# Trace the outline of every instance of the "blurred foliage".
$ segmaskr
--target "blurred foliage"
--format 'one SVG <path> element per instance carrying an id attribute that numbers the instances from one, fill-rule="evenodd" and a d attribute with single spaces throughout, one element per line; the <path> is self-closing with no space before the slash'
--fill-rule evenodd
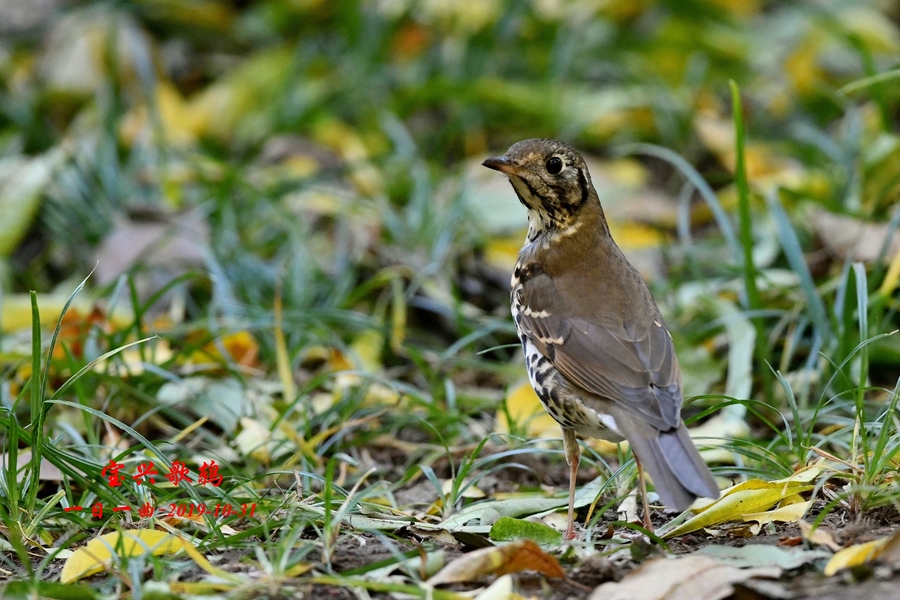
<path id="1" fill-rule="evenodd" d="M 397 508 L 393 493 L 425 478 L 438 489 L 424 520 L 462 507 L 465 494 L 440 490 L 458 469 L 492 474 L 498 457 L 474 460 L 493 431 L 518 453 L 519 435 L 552 437 L 527 387 L 508 310 L 508 278 L 526 219 L 506 183 L 478 163 L 523 138 L 556 136 L 584 151 L 617 240 L 650 280 L 673 331 L 689 395 L 703 396 L 685 412 L 703 417 L 704 434 L 720 440 L 712 455 L 725 475 L 783 477 L 810 460 L 829 459 L 841 484 L 816 491 L 849 511 L 896 503 L 896 379 L 900 369 L 900 341 L 884 334 L 898 328 L 900 153 L 900 7 L 889 0 L 333 0 L 151 0 L 111 1 L 22 0 L 0 4 L 0 316 L 4 406 L 24 418 L 23 393 L 33 372 L 28 290 L 38 290 L 44 328 L 53 323 L 70 291 L 93 270 L 86 297 L 73 304 L 47 368 L 48 391 L 65 390 L 73 404 L 54 405 L 47 423 L 96 467 L 129 443 L 100 425 L 99 414 L 171 444 L 174 459 L 218 452 L 230 475 L 261 490 L 283 484 L 292 468 L 323 498 L 325 556 L 332 550 L 331 499 L 335 455 L 357 483 L 373 448 L 401 455 L 366 492 Z M 735 129 L 728 81 L 740 87 L 746 140 Z M 748 190 L 734 186 L 738 145 L 744 148 Z M 760 305 L 748 304 L 746 280 L 756 274 Z M 618 451 L 598 442 L 593 458 L 598 465 Z M 103 354 L 151 334 L 159 337 L 112 356 Z M 745 200 L 753 217 L 742 231 L 735 216 Z M 741 239 L 749 240 L 752 269 L 742 271 Z"/>

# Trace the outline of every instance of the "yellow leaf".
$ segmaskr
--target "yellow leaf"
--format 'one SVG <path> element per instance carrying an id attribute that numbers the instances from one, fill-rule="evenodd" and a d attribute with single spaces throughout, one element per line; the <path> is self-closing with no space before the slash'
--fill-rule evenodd
<path id="1" fill-rule="evenodd" d="M 234 441 L 237 448 L 243 456 L 249 456 L 255 460 L 264 464 L 268 464 L 271 460 L 272 432 L 264 425 L 257 420 L 246 417 L 240 417 L 241 432 L 236 437 Z"/>
<path id="2" fill-rule="evenodd" d="M 220 339 L 212 341 L 191 354 L 191 359 L 197 363 L 202 363 L 226 361 L 232 360 L 238 364 L 247 367 L 259 367 L 258 357 L 259 345 L 252 334 L 245 330 L 223 335 Z"/>
<path id="3" fill-rule="evenodd" d="M 772 484 L 785 484 L 808 483 L 813 481 L 826 469 L 822 465 L 816 464 L 812 464 L 797 471 L 788 477 L 773 481 Z"/>
<path id="4" fill-rule="evenodd" d="M 834 554 L 825 567 L 824 572 L 825 576 L 830 576 L 845 568 L 861 565 L 876 558 L 887 542 L 887 538 L 881 538 L 868 542 L 854 545 L 843 549 Z"/>
<path id="5" fill-rule="evenodd" d="M 276 363 L 277 373 L 283 389 L 285 399 L 289 402 L 293 402 L 295 398 L 295 384 L 286 340 L 283 328 L 283 311 L 281 289 L 281 284 L 279 283 L 276 288 L 273 314 L 274 318 L 274 328 Z"/>
<path id="6" fill-rule="evenodd" d="M 156 115 L 166 137 L 166 142 L 178 145 L 190 145 L 196 141 L 198 129 L 198 119 L 186 101 L 171 83 L 161 82 L 156 87 L 154 96 Z M 134 109 L 126 115 L 122 122 L 120 133 L 123 141 L 131 146 L 143 132 L 148 132 L 156 123 L 149 120 L 147 107 L 143 105 Z"/>
<path id="7" fill-rule="evenodd" d="M 519 251 L 522 246 L 522 241 L 525 236 L 525 232 L 517 232 L 514 234 L 503 236 L 499 235 L 492 237 L 490 241 L 486 244 L 484 251 L 484 259 L 487 264 L 502 269 L 511 273 L 517 260 Z"/>
<path id="8" fill-rule="evenodd" d="M 619 246 L 625 249 L 639 249 L 658 246 L 664 241 L 665 237 L 660 231 L 652 227 L 646 225 L 634 223 L 626 223 L 611 221 L 609 225 L 613 236 L 616 240 Z"/>
<path id="9" fill-rule="evenodd" d="M 476 486 L 472 485 L 468 485 L 468 480 L 465 480 L 459 484 L 459 489 L 465 488 L 460 496 L 464 498 L 474 499 L 485 498 L 486 494 Z M 442 482 L 442 494 L 447 495 L 451 493 L 455 482 L 455 479 L 447 479 Z"/>
<path id="10" fill-rule="evenodd" d="M 512 430 L 516 430 L 531 438 L 557 438 L 561 436 L 559 424 L 548 414 L 528 381 L 525 381 L 509 389 L 506 399 L 506 410 L 498 411 L 496 417 L 496 432 L 507 435 Z M 521 431 L 522 426 L 527 426 L 526 432 Z"/>
<path id="11" fill-rule="evenodd" d="M 785 483 L 773 482 L 769 483 L 758 480 L 751 480 L 739 485 L 746 485 L 743 489 L 726 490 L 721 498 L 705 506 L 700 513 L 664 535 L 663 537 L 670 537 L 687 533 L 729 521 L 741 520 L 742 515 L 766 510 L 788 496 L 813 489 L 814 486 L 807 484 Z"/>
<path id="12" fill-rule="evenodd" d="M 813 501 L 789 504 L 774 510 L 764 512 L 746 513 L 741 516 L 744 521 L 757 521 L 760 525 L 772 522 L 796 522 L 803 518 L 811 505 Z"/>
<path id="13" fill-rule="evenodd" d="M 385 185 L 382 175 L 372 164 L 369 160 L 369 152 L 359 135 L 352 128 L 337 120 L 328 120 L 320 123 L 314 128 L 313 135 L 316 140 L 335 149 L 341 156 L 349 168 L 350 178 L 360 192 L 368 196 L 377 196 L 383 193 Z"/>
<path id="14" fill-rule="evenodd" d="M 76 550 L 66 561 L 60 575 L 60 582 L 66 584 L 103 571 L 119 560 L 113 558 L 113 552 L 120 553 L 116 556 L 129 557 L 139 556 L 148 552 L 156 556 L 167 554 L 173 554 L 182 548 L 182 540 L 174 535 L 154 529 L 140 529 L 120 532 L 112 532 L 91 540 L 87 545 Z"/>
<path id="15" fill-rule="evenodd" d="M 31 302 L 29 294 L 9 294 L 4 296 L 0 312 L 0 331 L 7 332 L 31 328 Z M 49 328 L 55 326 L 69 297 L 57 295 L 38 294 L 37 299 L 40 311 L 41 325 Z M 134 321 L 134 316 L 128 310 L 117 306 L 114 313 L 104 315 L 105 319 L 111 326 L 114 331 L 130 326 Z M 85 315 L 91 314 L 94 307 L 93 301 L 82 295 L 74 299 L 69 308 L 69 312 Z"/>
<path id="16" fill-rule="evenodd" d="M 360 369 L 368 373 L 377 373 L 381 371 L 383 367 L 382 360 L 382 351 L 385 339 L 384 335 L 379 331 L 372 329 L 362 333 L 352 342 L 350 347 Z"/>
<path id="17" fill-rule="evenodd" d="M 735 16 L 744 19 L 749 18 L 757 14 L 760 10 L 760 4 L 758 0 L 709 0 L 710 4 L 715 5 L 718 9 L 730 12 Z"/>
<path id="18" fill-rule="evenodd" d="M 844 568 L 857 566 L 876 559 L 895 565 L 900 563 L 900 528 L 890 536 L 851 546 L 838 551 L 829 561 L 824 570 L 825 576 L 830 576 Z"/>
<path id="19" fill-rule="evenodd" d="M 495 432 L 506 435 L 512 431 L 517 431 L 531 438 L 561 439 L 561 430 L 559 424 L 549 415 L 528 381 L 525 381 L 509 389 L 506 400 L 506 411 L 501 410 L 496 413 L 495 422 Z M 615 443 L 600 439 L 591 439 L 586 441 L 597 451 L 606 455 L 616 455 L 619 446 Z M 627 448 L 627 442 L 623 442 L 622 448 Z M 522 432 L 522 427 L 526 427 L 526 431 Z M 508 417 L 512 420 L 512 425 L 509 421 Z"/>

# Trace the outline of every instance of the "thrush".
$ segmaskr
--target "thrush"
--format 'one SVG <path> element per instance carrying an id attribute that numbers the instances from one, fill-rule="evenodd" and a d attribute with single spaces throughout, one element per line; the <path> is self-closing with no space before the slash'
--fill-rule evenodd
<path id="1" fill-rule="evenodd" d="M 528 214 L 528 233 L 511 278 L 511 311 L 524 352 L 529 380 L 547 411 L 561 426 L 570 474 L 567 539 L 574 539 L 574 494 L 580 452 L 576 435 L 629 442 L 635 458 L 643 496 L 644 522 L 649 528 L 649 510 L 642 470 L 646 467 L 664 504 L 682 511 L 698 497 L 719 498 L 718 486 L 693 443 L 681 416 L 683 397 L 681 375 L 672 340 L 656 302 L 640 273 L 632 266 L 611 237 L 606 218 L 583 157 L 570 145 L 550 139 L 530 139 L 513 144 L 504 156 L 486 159 L 482 165 L 506 174 Z"/>

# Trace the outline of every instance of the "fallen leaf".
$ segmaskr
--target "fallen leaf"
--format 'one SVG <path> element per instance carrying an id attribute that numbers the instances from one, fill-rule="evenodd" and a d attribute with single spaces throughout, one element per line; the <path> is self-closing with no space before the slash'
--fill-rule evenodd
<path id="1" fill-rule="evenodd" d="M 162 404 L 170 406 L 178 405 L 198 416 L 207 416 L 229 434 L 235 431 L 239 419 L 244 413 L 250 402 L 243 386 L 234 379 L 214 379 L 198 376 L 167 382 L 157 391 L 157 400 Z"/>
<path id="2" fill-rule="evenodd" d="M 878 559 L 895 564 L 900 563 L 900 528 L 893 535 L 848 547 L 836 552 L 825 566 L 824 573 L 827 577 L 833 575 L 842 569 L 857 566 Z"/>
<path id="3" fill-rule="evenodd" d="M 514 592 L 514 582 L 512 576 L 508 574 L 498 578 L 489 586 L 480 592 L 475 596 L 475 600 L 520 600 L 522 596 Z"/>
<path id="4" fill-rule="evenodd" d="M 147 271 L 135 274 L 135 281 L 140 297 L 146 299 L 167 285 L 176 277 L 206 264 L 210 233 L 210 227 L 204 214 L 198 210 L 178 213 L 157 210 L 135 211 L 127 218 L 117 219 L 112 229 L 104 239 L 94 256 L 97 263 L 95 275 L 100 286 L 107 285 L 138 264 L 147 267 Z"/>
<path id="5" fill-rule="evenodd" d="M 537 571 L 549 577 L 560 578 L 565 577 L 565 572 L 554 557 L 544 552 L 532 540 L 523 540 L 502 545 L 479 549 L 468 553 L 452 561 L 427 582 L 433 585 L 473 581 L 487 575 L 501 575 L 529 570 Z"/>
<path id="6" fill-rule="evenodd" d="M 562 541 L 562 533 L 542 523 L 507 517 L 501 517 L 492 526 L 490 532 L 490 538 L 495 541 L 513 541 L 525 539 L 529 539 L 542 546 L 556 546 Z"/>
<path id="7" fill-rule="evenodd" d="M 780 576 L 782 569 L 775 567 L 762 567 L 743 569 L 721 563 L 707 556 L 694 554 L 677 558 L 659 558 L 648 561 L 630 573 L 619 582 L 608 582 L 601 585 L 589 596 L 589 600 L 671 600 L 720 600 L 728 597 L 734 592 L 734 585 L 755 578 L 775 578 Z"/>
<path id="8" fill-rule="evenodd" d="M 544 517 L 568 505 L 567 496 L 549 497 L 533 494 L 517 494 L 508 498 L 478 502 L 464 508 L 446 519 L 435 527 L 454 532 L 465 531 L 476 533 L 488 533 L 492 524 L 503 516 L 514 517 L 530 516 L 536 519 Z M 580 508 L 591 504 L 609 483 L 609 479 L 603 476 L 599 476 L 576 491 L 575 507 Z M 419 525 L 426 526 L 423 522 Z"/>
<path id="9" fill-rule="evenodd" d="M 234 440 L 235 446 L 242 456 L 247 456 L 263 464 L 270 464 L 272 457 L 272 451 L 276 443 L 272 431 L 258 420 L 247 417 L 243 417 L 239 419 L 241 430 Z"/>
<path id="10" fill-rule="evenodd" d="M 59 482 L 65 479 L 60 469 L 48 461 L 46 458 L 42 457 L 39 472 L 39 481 L 52 481 Z M 21 449 L 17 455 L 17 464 L 16 471 L 19 478 L 21 484 L 28 472 L 25 467 L 31 463 L 32 457 L 31 449 Z M 0 454 L 0 463 L 5 470 L 8 466 L 9 454 L 4 452 Z"/>
<path id="11" fill-rule="evenodd" d="M 544 438 L 557 439 L 561 437 L 559 424 L 547 413 L 530 383 L 526 380 L 512 387 L 508 391 L 505 404 L 506 410 L 498 410 L 496 416 L 496 423 L 495 432 L 502 434 L 507 434 L 515 430 L 530 438 Z M 524 426 L 526 431 L 521 431 Z"/>
<path id="12" fill-rule="evenodd" d="M 114 552 L 119 557 L 136 557 L 148 552 L 156 556 L 174 553 L 182 549 L 182 539 L 166 532 L 153 529 L 140 529 L 127 531 L 109 533 L 94 539 L 75 551 L 66 561 L 60 575 L 60 583 L 70 583 L 87 576 L 101 572 L 119 560 L 112 557 Z"/>
<path id="13" fill-rule="evenodd" d="M 4 215 L 0 223 L 0 257 L 8 257 L 19 244 L 30 228 L 41 205 L 43 188 L 51 181 L 55 167 L 61 163 L 66 154 L 59 149 L 55 149 L 41 155 L 28 159 L 22 157 L 6 158 L 0 161 L 0 214 Z"/>
<path id="14" fill-rule="evenodd" d="M 774 186 L 798 187 L 809 179 L 811 173 L 800 162 L 780 153 L 774 145 L 756 141 L 749 141 L 744 144 L 745 166 L 750 184 L 756 190 L 766 190 Z M 730 115 L 720 115 L 710 109 L 698 113 L 694 120 L 694 128 L 701 141 L 719 160 L 728 170 L 734 172 L 736 161 L 735 128 Z"/>
<path id="15" fill-rule="evenodd" d="M 617 516 L 620 521 L 631 523 L 640 523 L 641 521 L 638 515 L 637 490 L 633 489 L 621 503 L 617 509 Z"/>
<path id="16" fill-rule="evenodd" d="M 477 499 L 485 498 L 487 494 L 474 485 L 470 484 L 468 480 L 465 480 L 459 483 L 458 489 L 463 491 L 459 494 L 461 498 Z M 441 491 L 443 495 L 447 495 L 451 493 L 455 483 L 455 479 L 447 479 L 442 482 Z"/>
<path id="17" fill-rule="evenodd" d="M 892 231 L 888 223 L 867 222 L 848 216 L 836 214 L 823 210 L 816 210 L 812 215 L 811 221 L 816 234 L 828 252 L 842 262 L 860 261 L 870 263 L 879 258 L 883 247 L 887 244 L 887 251 L 883 257 L 886 261 L 900 252 L 900 233 Z"/>
<path id="18" fill-rule="evenodd" d="M 191 359 L 193 363 L 228 362 L 233 360 L 236 364 L 247 367 L 258 367 L 259 344 L 251 333 L 245 330 L 224 335 L 220 339 L 211 341 L 201 348 L 191 354 Z"/>
<path id="19" fill-rule="evenodd" d="M 806 521 L 802 519 L 797 522 L 803 538 L 812 544 L 825 546 L 835 552 L 840 551 L 842 547 L 834 540 L 830 532 L 821 527 L 814 528 Z"/>
<path id="20" fill-rule="evenodd" d="M 712 544 L 703 547 L 696 553 L 708 556 L 722 563 L 741 568 L 754 567 L 779 567 L 783 569 L 795 569 L 805 564 L 830 556 L 825 550 L 809 550 L 802 548 L 783 548 L 778 546 L 766 544 L 750 544 L 740 547 Z"/>
<path id="21" fill-rule="evenodd" d="M 761 525 L 772 522 L 783 522 L 792 523 L 801 520 L 805 515 L 813 501 L 789 504 L 770 511 L 751 513 L 746 513 L 741 516 L 744 521 L 756 521 Z"/>
<path id="22" fill-rule="evenodd" d="M 798 493 L 811 490 L 814 486 L 800 481 L 786 480 L 770 482 L 755 479 L 744 482 L 724 491 L 719 499 L 708 503 L 704 502 L 692 510 L 700 513 L 661 536 L 665 538 L 680 535 L 729 521 L 741 520 L 743 515 L 761 512 L 773 506 L 785 498 Z"/>

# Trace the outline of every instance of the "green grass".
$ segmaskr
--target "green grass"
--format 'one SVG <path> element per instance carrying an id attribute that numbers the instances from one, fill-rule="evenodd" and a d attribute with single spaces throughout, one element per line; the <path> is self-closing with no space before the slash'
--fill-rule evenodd
<path id="1" fill-rule="evenodd" d="M 773 2 L 749 15 L 707 0 L 606 3 L 593 15 L 556 14 L 548 3 L 487 2 L 484 14 L 449 3 L 332 3 L 168 4 L 142 0 L 126 3 L 85 3 L 0 43 L 0 206 L 11 211 L 36 195 L 41 206 L 36 216 L 10 214 L 20 240 L 0 264 L 4 328 L 0 335 L 0 522 L 0 577 L 19 582 L 7 595 L 36 591 L 58 597 L 151 596 L 166 587 L 176 597 L 217 592 L 233 598 L 296 593 L 310 584 L 449 598 L 458 595 L 423 584 L 451 544 L 435 532 L 441 522 L 494 501 L 523 519 L 564 495 L 566 469 L 558 441 L 530 439 L 527 421 L 498 432 L 496 416 L 513 414 L 505 391 L 525 378 L 508 309 L 508 248 L 520 235 L 486 205 L 503 192 L 476 176 L 481 159 L 529 136 L 569 139 L 596 161 L 595 181 L 627 253 L 640 249 L 646 226 L 668 238 L 651 286 L 673 331 L 691 399 L 683 412 L 697 424 L 712 420 L 741 425 L 747 435 L 723 440 L 730 458 L 714 465 L 715 474 L 733 481 L 783 478 L 817 459 L 826 467 L 807 497 L 821 500 L 809 520 L 878 518 L 898 523 L 898 329 L 895 251 L 885 242 L 863 263 L 828 244 L 843 231 L 817 231 L 815 214 L 826 212 L 900 229 L 897 49 L 900 37 L 875 3 L 855 3 L 876 28 L 862 27 L 839 5 Z M 182 530 L 230 581 L 217 582 L 185 554 L 126 559 L 88 584 L 57 587 L 57 553 L 133 524 Z M 598 477 L 586 550 L 643 553 L 612 514 L 636 476 L 628 452 L 601 453 L 585 444 L 582 476 Z M 180 522 L 64 511 L 65 507 L 132 504 L 152 498 L 159 507 L 182 503 L 256 503 L 257 517 Z M 222 487 L 156 484 L 109 487 L 100 473 L 112 459 L 132 469 L 149 460 L 161 471 L 182 460 L 195 469 L 207 458 L 220 463 Z M 123 256 L 138 234 L 110 251 L 100 247 L 120 225 L 183 224 L 192 211 L 204 227 L 186 236 L 173 231 L 103 283 L 94 266 Z M 94 52 L 78 83 L 53 77 L 50 65 L 78 49 L 51 45 L 49 31 L 85 37 Z M 665 198 L 666 210 L 616 204 L 617 190 L 631 182 L 630 204 L 654 194 Z M 454 532 L 467 549 L 488 540 L 475 518 Z M 570 571 L 581 559 L 557 547 L 550 550 Z M 252 357 L 233 348 L 235 333 L 254 345 Z M 27 306 L 30 318 L 6 319 L 17 300 Z M 426 566 L 401 569 L 388 581 L 389 569 L 420 557 Z M 90 17 L 97 31 L 67 20 Z M 27 450 L 33 459 L 20 468 L 16 458 Z M 354 551 L 363 538 L 370 553 Z"/>

